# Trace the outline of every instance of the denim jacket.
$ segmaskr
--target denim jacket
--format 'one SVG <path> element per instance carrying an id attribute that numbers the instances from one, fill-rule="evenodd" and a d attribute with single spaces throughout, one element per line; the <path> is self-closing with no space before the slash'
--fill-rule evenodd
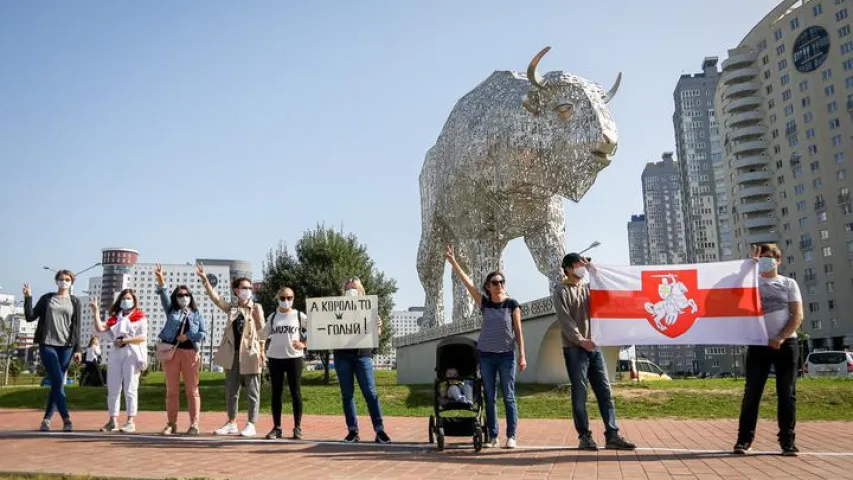
<path id="1" fill-rule="evenodd" d="M 166 322 L 157 337 L 164 342 L 173 343 L 176 338 L 182 322 L 182 315 L 179 310 L 173 311 L 171 307 L 170 299 L 165 286 L 156 288 L 156 293 L 159 295 L 163 309 L 166 314 Z M 196 351 L 200 351 L 203 342 L 206 336 L 205 323 L 203 315 L 200 311 L 191 311 L 187 321 L 189 326 L 186 333 L 187 337 L 191 340 Z"/>

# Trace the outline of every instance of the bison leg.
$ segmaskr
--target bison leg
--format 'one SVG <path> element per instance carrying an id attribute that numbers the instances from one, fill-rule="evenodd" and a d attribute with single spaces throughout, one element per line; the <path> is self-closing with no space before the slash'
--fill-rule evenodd
<path id="1" fill-rule="evenodd" d="M 423 225 L 422 233 L 417 260 L 417 268 L 420 280 L 425 291 L 425 306 L 422 326 L 426 328 L 435 327 L 444 324 L 443 278 L 445 265 L 444 252 L 448 240 L 445 234 L 445 230 L 438 225 Z"/>
<path id="2" fill-rule="evenodd" d="M 474 303 L 469 294 L 465 286 L 457 275 L 452 274 L 453 314 L 452 322 L 465 322 L 469 321 L 473 318 L 474 310 Z M 454 247 L 457 261 L 462 269 L 468 273 L 476 285 L 471 268 L 470 255 L 470 247 L 466 244 L 459 244 Z"/>
<path id="3" fill-rule="evenodd" d="M 562 200 L 554 196 L 545 210 L 544 215 L 544 223 L 534 231 L 527 233 L 524 238 L 527 246 L 539 271 L 549 279 L 551 288 L 557 285 L 561 282 L 563 274 L 561 266 L 562 259 L 565 254 L 564 238 L 565 228 Z"/>
<path id="4" fill-rule="evenodd" d="M 469 275 L 474 285 L 481 289 L 485 279 L 490 272 L 503 270 L 502 253 L 506 245 L 505 241 L 491 238 L 481 237 L 465 242 L 463 247 L 470 261 L 470 267 Z M 454 296 L 454 312 L 460 311 L 467 322 L 476 322 L 480 315 L 479 309 L 468 294 Z"/>

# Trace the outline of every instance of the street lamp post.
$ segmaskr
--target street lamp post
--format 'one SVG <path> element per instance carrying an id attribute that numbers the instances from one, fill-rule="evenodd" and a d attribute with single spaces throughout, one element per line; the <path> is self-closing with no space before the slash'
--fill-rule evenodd
<path id="1" fill-rule="evenodd" d="M 98 262 L 80 271 L 75 273 L 74 276 L 76 277 L 92 269 L 102 265 L 102 262 Z M 41 267 L 45 270 L 51 271 L 56 273 L 59 270 L 46 266 Z M 69 291 L 69 292 L 73 294 L 73 283 Z"/>
<path id="2" fill-rule="evenodd" d="M 580 251 L 579 254 L 582 254 L 597 247 L 601 245 L 601 243 L 597 241 L 593 241 L 588 247 L 583 250 Z"/>

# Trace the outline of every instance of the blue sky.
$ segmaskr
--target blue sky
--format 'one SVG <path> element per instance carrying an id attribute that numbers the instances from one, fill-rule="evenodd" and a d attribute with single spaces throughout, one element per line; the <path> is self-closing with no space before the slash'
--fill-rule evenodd
<path id="1" fill-rule="evenodd" d="M 645 163 L 674 148 L 672 91 L 680 74 L 698 71 L 704 56 L 724 56 L 778 2 L 766 0 L 664 1 L 446 1 L 430 2 L 224 2 L 0 2 L 0 201 L 4 222 L 0 239 L 0 281 L 5 293 L 20 293 L 20 282 L 30 281 L 39 295 L 54 286 L 43 265 L 79 270 L 99 261 L 102 246 L 136 247 L 144 262 L 184 263 L 200 256 L 251 260 L 258 278 L 267 251 L 282 240 L 292 247 L 304 231 L 321 222 L 359 235 L 382 270 L 398 281 L 397 308 L 423 304 L 423 294 L 414 265 L 421 231 L 418 180 L 424 154 L 434 142 L 455 102 L 495 70 L 524 70 L 531 57 L 547 44 L 553 47 L 539 69 L 570 71 L 609 87 L 619 70 L 625 72 L 621 91 L 611 104 L 620 134 L 619 152 L 580 204 L 567 204 L 567 249 L 580 249 L 597 239 L 604 244 L 592 253 L 598 263 L 628 263 L 626 225 L 630 214 L 643 211 L 639 176 Z M 504 252 L 509 292 L 523 302 L 547 295 L 547 281 L 540 275 L 520 238 Z"/>

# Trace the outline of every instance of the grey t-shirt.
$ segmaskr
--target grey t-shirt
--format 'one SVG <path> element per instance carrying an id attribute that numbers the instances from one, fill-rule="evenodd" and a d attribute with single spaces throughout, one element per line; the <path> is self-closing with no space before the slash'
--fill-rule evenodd
<path id="1" fill-rule="evenodd" d="M 73 304 L 70 296 L 53 295 L 50 300 L 45 312 L 44 325 L 45 331 L 44 344 L 54 346 L 65 346 L 70 343 L 73 308 Z"/>
<path id="2" fill-rule="evenodd" d="M 778 275 L 772 278 L 759 277 L 759 291 L 768 335 L 772 338 L 780 334 L 790 318 L 790 303 L 802 302 L 801 292 L 796 281 L 789 277 Z M 788 338 L 797 338 L 795 332 Z"/>

